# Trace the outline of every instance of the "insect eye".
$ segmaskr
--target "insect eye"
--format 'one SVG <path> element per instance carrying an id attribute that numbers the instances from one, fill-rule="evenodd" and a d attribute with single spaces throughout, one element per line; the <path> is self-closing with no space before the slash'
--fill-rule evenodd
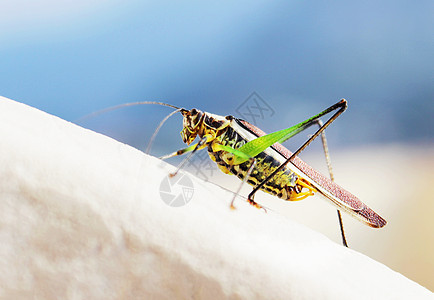
<path id="1" fill-rule="evenodd" d="M 191 111 L 191 115 L 196 115 L 198 113 L 196 109 L 194 107 Z"/>

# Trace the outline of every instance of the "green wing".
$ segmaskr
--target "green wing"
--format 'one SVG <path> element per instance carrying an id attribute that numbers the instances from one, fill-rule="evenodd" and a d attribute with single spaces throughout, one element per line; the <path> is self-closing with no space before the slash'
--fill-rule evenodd
<path id="1" fill-rule="evenodd" d="M 318 114 L 300 123 L 289 128 L 274 132 L 257 138 L 253 140 L 248 142 L 241 147 L 236 149 L 244 154 L 243 156 L 236 155 L 234 163 L 237 164 L 241 164 L 249 159 L 245 157 L 254 157 L 275 143 L 282 143 L 305 129 L 310 126 L 322 116 L 330 112 L 332 107 L 331 107 Z"/>

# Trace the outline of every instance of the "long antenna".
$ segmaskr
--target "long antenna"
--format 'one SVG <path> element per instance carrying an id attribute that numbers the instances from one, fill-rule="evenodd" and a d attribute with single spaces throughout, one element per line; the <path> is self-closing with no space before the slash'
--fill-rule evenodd
<path id="1" fill-rule="evenodd" d="M 179 110 L 180 108 L 173 105 L 161 102 L 153 101 L 143 101 L 139 102 L 136 102 L 126 103 L 110 107 L 100 110 L 97 111 L 84 116 L 76 120 L 75 119 L 75 123 L 78 123 L 101 114 L 121 108 L 126 107 L 140 105 L 149 104 L 153 104 L 165 106 L 173 108 Z"/>
<path id="2" fill-rule="evenodd" d="M 163 119 L 158 126 L 154 132 L 149 142 L 145 151 L 146 154 L 149 154 L 152 144 L 157 135 L 159 131 L 163 125 L 170 117 L 184 109 L 181 108 L 179 108 L 172 112 Z"/>

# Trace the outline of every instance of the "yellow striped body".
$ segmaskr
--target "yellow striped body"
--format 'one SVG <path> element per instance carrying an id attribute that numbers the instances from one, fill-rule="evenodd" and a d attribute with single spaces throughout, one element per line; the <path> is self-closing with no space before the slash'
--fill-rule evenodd
<path id="1" fill-rule="evenodd" d="M 208 144 L 208 152 L 211 159 L 216 162 L 221 171 L 227 174 L 233 174 L 242 180 L 247 174 L 251 161 L 247 161 L 240 164 L 233 164 L 234 154 L 219 149 L 218 145 L 222 145 L 229 146 L 235 149 L 239 148 L 249 140 L 248 133 L 237 125 L 236 121 L 232 119 L 231 125 L 218 132 L 217 137 Z M 301 184 L 299 177 L 295 172 L 285 167 L 275 176 L 265 183 L 261 190 L 285 200 L 300 200 L 310 195 L 313 195 L 312 188 L 309 188 L 302 193 L 303 188 L 306 184 Z M 256 161 L 256 165 L 247 181 L 251 185 L 254 187 L 263 181 L 281 165 L 286 159 L 271 149 L 268 151 L 262 152 L 255 157 Z M 245 136 L 242 136 L 243 132 Z"/>

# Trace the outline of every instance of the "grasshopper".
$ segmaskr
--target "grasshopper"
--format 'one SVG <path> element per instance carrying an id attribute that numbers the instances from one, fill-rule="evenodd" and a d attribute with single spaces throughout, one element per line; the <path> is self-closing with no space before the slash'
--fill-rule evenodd
<path id="1" fill-rule="evenodd" d="M 232 116 L 222 116 L 201 111 L 194 108 L 189 110 L 160 102 L 144 102 L 128 103 L 106 109 L 97 113 L 121 107 L 142 104 L 157 104 L 171 107 L 177 109 L 166 117 L 157 128 L 149 144 L 148 149 L 158 131 L 166 120 L 175 113 L 180 112 L 183 117 L 183 128 L 181 132 L 182 141 L 190 146 L 162 157 L 162 159 L 191 153 L 170 176 L 174 176 L 187 160 L 197 151 L 206 148 L 210 157 L 225 174 L 233 174 L 242 180 L 240 187 L 231 202 L 231 208 L 234 208 L 234 201 L 242 185 L 246 182 L 254 187 L 252 191 L 248 196 L 248 202 L 256 207 L 261 208 L 254 200 L 255 193 L 260 190 L 278 197 L 283 200 L 296 201 L 304 199 L 315 194 L 320 194 L 337 208 L 343 243 L 347 247 L 340 211 L 345 212 L 367 225 L 376 228 L 380 228 L 386 225 L 386 221 L 355 196 L 335 183 L 333 178 L 324 131 L 347 107 L 347 101 L 343 99 L 318 114 L 294 126 L 268 134 L 246 121 Z M 321 134 L 331 178 L 326 177 L 296 156 Z M 319 129 L 294 153 L 293 153 L 280 144 L 312 125 L 318 125 Z M 323 124 L 320 118 L 333 111 L 337 111 Z M 198 136 L 199 141 L 191 145 Z"/>

